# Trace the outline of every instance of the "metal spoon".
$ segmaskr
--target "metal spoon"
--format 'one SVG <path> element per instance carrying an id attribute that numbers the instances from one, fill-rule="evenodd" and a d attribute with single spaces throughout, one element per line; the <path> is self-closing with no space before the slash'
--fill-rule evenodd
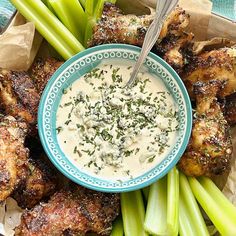
<path id="1" fill-rule="evenodd" d="M 156 9 L 156 11 L 153 22 L 150 25 L 146 33 L 142 47 L 139 57 L 135 65 L 130 78 L 125 87 L 131 87 L 133 84 L 135 80 L 140 68 L 148 54 L 156 42 L 159 36 L 164 22 L 167 17 L 176 6 L 178 2 L 178 0 L 157 0 Z"/>

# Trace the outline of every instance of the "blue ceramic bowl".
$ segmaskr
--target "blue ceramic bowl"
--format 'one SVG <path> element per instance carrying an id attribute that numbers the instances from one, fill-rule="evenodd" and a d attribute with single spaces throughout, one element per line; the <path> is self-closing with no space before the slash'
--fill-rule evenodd
<path id="1" fill-rule="evenodd" d="M 91 70 L 104 60 L 118 59 L 135 63 L 140 52 L 140 48 L 134 46 L 122 44 L 107 44 L 88 49 L 76 55 L 67 61 L 57 70 L 48 83 L 41 98 L 38 115 L 38 126 L 40 138 L 43 146 L 48 156 L 52 162 L 66 177 L 79 184 L 98 191 L 115 192 L 121 192 L 134 190 L 142 188 L 151 184 L 162 177 L 170 171 L 179 160 L 185 150 L 188 143 L 191 132 L 192 124 L 192 111 L 189 97 L 185 87 L 182 81 L 173 69 L 163 60 L 151 52 L 145 61 L 144 65 L 150 72 L 155 74 L 164 81 L 167 88 L 172 95 L 178 107 L 180 127 L 178 133 L 175 144 L 171 148 L 167 156 L 157 165 L 152 169 L 147 171 L 143 174 L 133 179 L 121 182 L 112 181 L 92 176 L 87 173 L 81 171 L 78 167 L 74 165 L 61 149 L 58 143 L 56 129 L 56 113 L 64 90 L 72 83 Z"/>

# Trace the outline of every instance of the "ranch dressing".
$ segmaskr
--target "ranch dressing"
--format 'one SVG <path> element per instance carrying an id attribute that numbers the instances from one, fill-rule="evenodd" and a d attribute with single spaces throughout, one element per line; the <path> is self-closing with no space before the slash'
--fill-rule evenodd
<path id="1" fill-rule="evenodd" d="M 178 130 L 178 119 L 176 107 L 174 100 L 161 79 L 147 72 L 139 73 L 137 81 L 134 86 L 130 89 L 124 87 L 129 78 L 132 71 L 132 66 L 121 64 L 120 65 L 102 64 L 76 81 L 68 88 L 64 92 L 57 113 L 57 136 L 59 144 L 62 150 L 72 163 L 77 166 L 83 171 L 105 179 L 121 181 L 137 177 L 161 162 L 168 153 L 175 140 Z"/>

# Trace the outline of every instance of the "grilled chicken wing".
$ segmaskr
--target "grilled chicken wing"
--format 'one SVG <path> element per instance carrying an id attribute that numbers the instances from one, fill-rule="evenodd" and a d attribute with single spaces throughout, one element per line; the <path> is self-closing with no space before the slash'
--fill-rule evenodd
<path id="1" fill-rule="evenodd" d="M 40 97 L 48 81 L 56 70 L 62 63 L 52 58 L 45 59 L 47 60 L 38 59 L 33 65 L 29 72 L 17 72 L 4 70 L 0 70 L 0 106 L 3 110 L 5 114 L 10 115 L 16 118 L 26 122 L 29 126 L 30 130 L 30 134 L 33 135 L 36 133 L 36 128 L 37 114 Z"/>
<path id="2" fill-rule="evenodd" d="M 191 42 L 194 36 L 192 33 L 187 33 L 183 32 L 182 34 L 178 36 L 174 35 L 169 35 L 162 40 L 159 44 L 156 44 L 156 53 L 160 56 L 170 65 L 175 69 L 178 74 L 181 74 L 188 58 L 189 56 L 189 52 L 191 52 Z"/>
<path id="3" fill-rule="evenodd" d="M 19 185 L 25 180 L 27 176 L 28 166 L 28 153 L 29 153 L 28 149 L 24 147 L 24 143 L 25 137 L 27 133 L 27 127 L 26 123 L 17 121 L 10 116 L 0 118 L 0 202 L 4 200 L 11 195 L 14 190 Z"/>
<path id="4" fill-rule="evenodd" d="M 16 189 L 12 195 L 13 198 L 17 201 L 18 205 L 22 208 L 31 208 L 38 204 L 43 198 L 51 196 L 55 191 L 56 189 L 57 184 L 56 176 L 54 172 L 47 164 L 44 160 L 40 159 L 29 159 L 28 168 L 29 169 L 27 177 L 25 181 L 21 183 L 19 187 Z"/>
<path id="5" fill-rule="evenodd" d="M 37 111 L 40 97 L 34 84 L 32 80 L 26 72 L 16 72 L 4 70 L 0 70 L 0 103 L 4 110 L 6 114 L 25 121 L 29 124 L 35 124 L 37 117 Z"/>
<path id="6" fill-rule="evenodd" d="M 15 233 L 16 236 L 46 236 L 51 235 L 55 236 L 68 235 L 84 235 L 88 232 L 93 232 L 99 235 L 109 235 L 112 227 L 112 221 L 116 218 L 119 213 L 119 195 L 97 192 L 73 185 L 68 188 L 61 190 L 52 196 L 48 203 L 44 203 L 37 206 L 31 210 L 26 210 L 21 217 L 21 224 L 16 228 Z"/>
<path id="7" fill-rule="evenodd" d="M 216 98 L 218 92 L 221 90 L 223 82 L 218 80 L 214 80 L 205 84 L 201 82 L 197 82 L 194 86 L 194 93 L 196 97 L 196 103 L 197 107 L 193 126 L 192 133 L 188 147 L 180 161 L 178 166 L 186 175 L 195 176 L 211 176 L 221 174 L 229 168 L 232 149 L 232 145 L 229 133 L 228 132 L 228 125 L 224 117 L 221 107 Z"/>
<path id="8" fill-rule="evenodd" d="M 195 97 L 193 91 L 193 85 L 198 81 L 205 82 L 215 79 L 213 80 L 225 81 L 225 84 L 219 92 L 219 97 L 224 97 L 233 93 L 236 92 L 236 48 L 225 48 L 209 51 L 207 51 L 193 57 L 190 62 L 185 68 L 185 71 L 181 77 L 186 85 L 190 95 L 193 99 Z"/>
<path id="9" fill-rule="evenodd" d="M 99 22 L 95 26 L 93 30 L 93 34 L 92 39 L 89 43 L 90 46 L 93 46 L 106 43 L 124 43 L 142 46 L 145 35 L 147 30 L 154 18 L 154 14 L 138 16 L 130 14 L 126 15 L 123 15 L 120 9 L 114 5 L 110 3 L 106 3 L 104 7 L 103 13 L 101 18 Z M 183 9 L 177 7 L 168 17 L 163 25 L 159 38 L 159 42 L 168 35 L 180 36 L 189 23 L 189 15 L 187 15 Z"/>

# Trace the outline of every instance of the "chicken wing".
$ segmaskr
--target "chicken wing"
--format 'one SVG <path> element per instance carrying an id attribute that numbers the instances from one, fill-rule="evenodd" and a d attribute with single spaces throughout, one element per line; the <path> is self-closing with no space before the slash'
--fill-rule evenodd
<path id="1" fill-rule="evenodd" d="M 56 69 L 63 63 L 52 58 L 46 59 L 38 59 L 33 65 L 29 72 L 17 72 L 4 70 L 0 70 L 0 106 L 3 110 L 5 114 L 10 115 L 16 118 L 26 122 L 29 126 L 31 135 L 35 135 L 37 131 L 36 127 L 37 119 L 37 114 L 40 97 L 48 81 L 56 70 Z"/>
<path id="2" fill-rule="evenodd" d="M 37 204 L 43 199 L 50 196 L 55 192 L 57 185 L 56 175 L 54 172 L 46 162 L 42 159 L 31 159 L 30 157 L 28 165 L 29 172 L 25 181 L 21 183 L 19 187 L 13 192 L 12 197 L 17 201 L 18 205 L 22 208 L 28 208 L 28 209 L 33 207 Z"/>
<path id="3" fill-rule="evenodd" d="M 220 97 L 224 97 L 233 93 L 236 92 L 236 48 L 222 48 L 217 50 L 207 51 L 202 53 L 198 55 L 194 56 L 185 68 L 185 72 L 181 76 L 189 92 L 190 96 L 194 99 L 195 96 L 193 92 L 193 85 L 198 81 L 205 82 L 215 79 L 213 80 L 225 81 L 224 85 L 218 94 Z"/>
<path id="4" fill-rule="evenodd" d="M 4 70 L 0 70 L 0 103 L 6 114 L 15 117 L 16 119 L 20 119 L 27 122 L 29 124 L 35 124 L 37 117 L 37 111 L 40 97 L 34 84 L 32 80 L 26 72 L 16 72 Z"/>
<path id="5" fill-rule="evenodd" d="M 138 16 L 130 14 L 124 15 L 120 9 L 113 4 L 107 2 L 104 7 L 103 13 L 101 19 L 95 26 L 93 30 L 93 35 L 91 40 L 89 43 L 90 46 L 93 46 L 106 43 L 124 43 L 142 46 L 145 35 L 147 30 L 154 18 L 154 14 Z M 177 7 L 168 17 L 164 23 L 159 37 L 159 42 L 168 35 L 180 36 L 189 23 L 189 15 L 185 13 L 184 9 Z"/>
<path id="6" fill-rule="evenodd" d="M 168 35 L 158 44 L 156 44 L 155 52 L 160 56 L 170 65 L 175 69 L 178 74 L 181 74 L 185 65 L 188 60 L 189 54 L 191 54 L 191 43 L 194 36 L 192 33 L 181 32 L 183 33 L 180 35 Z"/>
<path id="7" fill-rule="evenodd" d="M 84 235 L 89 232 L 93 232 L 99 235 L 110 235 L 112 227 L 112 221 L 116 218 L 119 213 L 119 195 L 92 191 L 76 185 L 71 185 L 69 188 L 61 190 L 52 196 L 48 203 L 44 203 L 37 206 L 31 210 L 26 210 L 22 216 L 20 225 L 16 228 L 15 233 L 16 236 L 46 236 L 51 235 L 55 236 L 68 235 L 72 236 L 75 235 Z"/>
<path id="8" fill-rule="evenodd" d="M 181 170 L 187 175 L 194 176 L 211 176 L 221 174 L 229 168 L 232 151 L 232 145 L 230 136 L 228 132 L 229 131 L 229 127 L 224 117 L 221 107 L 216 98 L 218 92 L 220 92 L 224 82 L 216 79 L 205 84 L 201 82 L 197 82 L 194 86 L 194 93 L 196 97 L 196 104 L 197 106 L 193 126 L 192 133 L 188 147 L 178 165 Z"/>
<path id="9" fill-rule="evenodd" d="M 25 137 L 27 133 L 27 123 L 23 122 L 16 121 L 12 116 L 8 116 L 6 117 L 1 117 L 0 120 L 0 202 L 4 200 L 11 195 L 14 190 L 19 185 L 25 180 L 27 176 L 28 166 L 28 156 L 29 150 L 24 147 L 24 143 Z"/>

